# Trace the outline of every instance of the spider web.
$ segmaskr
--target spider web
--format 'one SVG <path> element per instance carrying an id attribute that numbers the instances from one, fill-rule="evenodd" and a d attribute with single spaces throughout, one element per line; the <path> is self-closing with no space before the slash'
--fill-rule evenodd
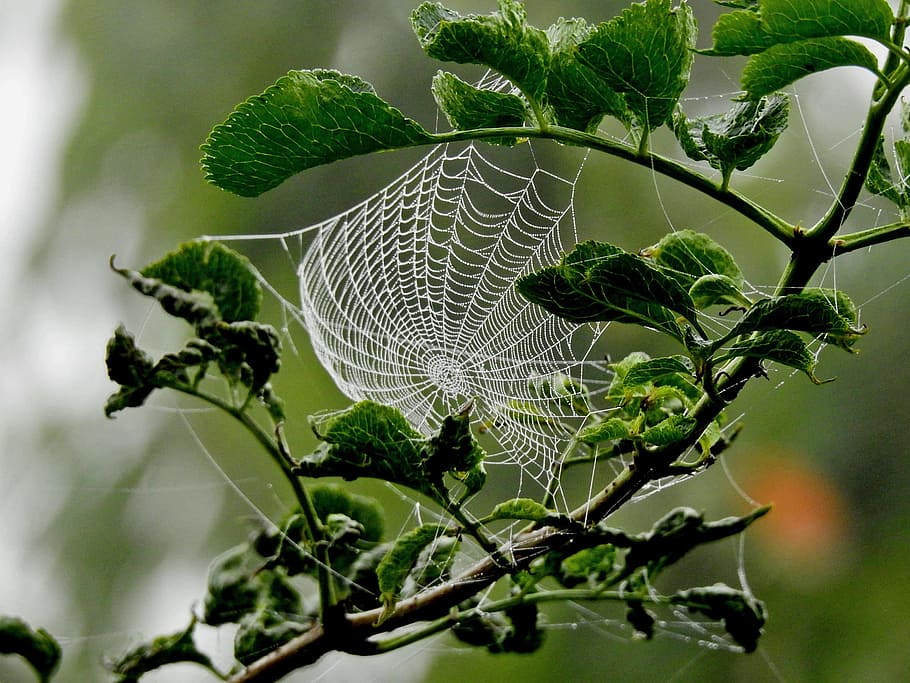
<path id="1" fill-rule="evenodd" d="M 561 320 L 523 299 L 514 289 L 516 278 L 558 261 L 562 252 L 577 241 L 573 205 L 576 178 L 565 178 L 540 168 L 529 145 L 519 161 L 530 173 L 493 163 L 473 144 L 438 147 L 386 187 L 345 213 L 306 228 L 277 236 L 296 270 L 300 299 L 297 305 L 275 292 L 288 313 L 305 327 L 316 356 L 341 391 L 353 401 L 368 399 L 398 408 L 416 428 L 428 435 L 436 431 L 444 418 L 472 401 L 477 430 L 488 450 L 488 464 L 517 464 L 523 474 L 544 485 L 574 431 L 568 423 L 580 419 L 570 402 L 581 382 L 597 393 L 607 379 L 605 363 L 590 360 L 592 346 L 605 326 L 578 326 Z"/>

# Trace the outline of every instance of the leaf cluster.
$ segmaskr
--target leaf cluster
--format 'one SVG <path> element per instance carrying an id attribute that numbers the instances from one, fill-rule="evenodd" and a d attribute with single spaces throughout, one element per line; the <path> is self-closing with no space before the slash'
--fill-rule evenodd
<path id="1" fill-rule="evenodd" d="M 274 327 L 255 321 L 261 300 L 261 290 L 247 259 L 218 242 L 190 242 L 140 271 L 111 267 L 137 291 L 156 300 L 165 312 L 190 324 L 195 334 L 180 351 L 166 354 L 156 361 L 136 345 L 135 338 L 122 326 L 118 327 L 107 346 L 106 360 L 109 378 L 121 387 L 108 400 L 104 409 L 108 418 L 125 408 L 141 406 L 156 389 L 168 388 L 196 395 L 210 368 L 216 369 L 227 383 L 233 403 L 241 408 L 254 399 L 264 405 L 275 420 L 283 420 L 283 405 L 271 389 L 269 378 L 280 369 L 281 342 Z"/>

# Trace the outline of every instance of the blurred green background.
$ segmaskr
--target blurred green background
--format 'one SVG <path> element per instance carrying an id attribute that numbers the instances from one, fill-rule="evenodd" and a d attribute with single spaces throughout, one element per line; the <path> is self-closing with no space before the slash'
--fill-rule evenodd
<path id="1" fill-rule="evenodd" d="M 331 67 L 365 77 L 387 99 L 432 130 L 438 117 L 427 86 L 439 65 L 422 55 L 407 25 L 410 3 L 390 0 L 200 1 L 43 0 L 31 3 L 0 2 L 0 47 L 6 155 L 0 189 L 4 262 L 0 279 L 2 398 L 0 433 L 0 613 L 21 616 L 59 636 L 65 650 L 60 681 L 105 681 L 102 657 L 186 624 L 190 608 L 203 595 L 206 566 L 212 558 L 245 537 L 254 506 L 277 519 L 287 498 L 269 464 L 245 435 L 221 418 L 176 411 L 190 406 L 171 397 L 108 422 L 101 414 L 110 386 L 103 368 L 104 343 L 122 321 L 154 352 L 171 348 L 183 331 L 162 321 L 106 267 L 112 252 L 123 265 L 140 266 L 198 234 L 280 233 L 332 216 L 384 186 L 423 154 L 419 151 L 352 160 L 313 170 L 255 201 L 234 197 L 205 184 L 198 168 L 198 145 L 237 103 L 293 68 Z M 821 388 L 779 369 L 750 388 L 733 411 L 747 427 L 720 467 L 623 512 L 621 521 L 640 529 L 674 505 L 687 504 L 716 517 L 746 512 L 749 498 L 778 507 L 749 534 L 743 547 L 723 543 L 703 551 L 679 569 L 680 580 L 736 582 L 739 565 L 771 614 L 761 649 L 750 657 L 703 649 L 671 638 L 644 644 L 614 637 L 587 612 L 567 608 L 553 611 L 546 646 L 534 657 L 492 656 L 464 648 L 446 636 L 373 660 L 329 656 L 289 681 L 381 681 L 520 680 L 529 681 L 896 681 L 910 678 L 910 600 L 906 586 L 910 554 L 910 469 L 906 465 L 910 409 L 900 387 L 907 385 L 907 245 L 900 243 L 844 258 L 824 274 L 824 285 L 841 287 L 855 298 L 870 329 L 858 357 L 827 350 L 818 374 L 839 379 Z M 676 184 L 608 159 L 591 158 L 579 184 L 577 216 L 580 231 L 634 249 L 656 242 L 671 226 L 707 231 L 733 251 L 753 285 L 772 286 L 787 256 L 753 226 Z M 851 153 L 871 84 L 862 74 L 842 70 L 799 83 L 790 129 L 772 154 L 736 185 L 791 220 L 810 223 L 819 215 Z M 299 453 L 312 446 L 303 415 L 345 404 L 296 332 L 300 355 L 288 354 L 278 387 L 296 417 L 289 436 Z M 717 111 L 730 102 L 742 61 L 698 59 L 685 107 L 692 112 Z M 532 2 L 527 3 L 531 22 L 545 26 L 561 14 L 605 21 L 623 6 L 615 2 Z M 635 347 L 659 353 L 651 337 L 614 326 L 603 343 L 614 359 Z M 578 162 L 578 152 L 540 144 L 541 160 L 568 173 Z M 852 218 L 854 228 L 892 221 L 890 208 L 871 201 Z M 375 483 L 356 486 L 385 500 L 402 520 L 411 504 Z M 150 681 L 204 681 L 210 678 L 190 667 L 177 667 L 149 677 Z M 15 660 L 0 657 L 0 682 L 31 681 L 31 674 Z M 717 8 L 706 0 L 694 0 L 705 46 Z M 446 3 L 459 11 L 490 12 L 493 1 Z M 224 654 L 232 634 L 211 632 L 207 644 Z M 664 132 L 655 144 L 674 149 Z M 294 285 L 276 270 L 276 283 Z"/>

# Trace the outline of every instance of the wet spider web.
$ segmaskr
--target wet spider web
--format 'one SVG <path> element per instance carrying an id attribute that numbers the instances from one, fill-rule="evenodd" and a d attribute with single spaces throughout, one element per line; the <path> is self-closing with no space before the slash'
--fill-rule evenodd
<path id="1" fill-rule="evenodd" d="M 509 167 L 489 160 L 475 144 L 440 146 L 379 192 L 344 213 L 298 231 L 267 237 L 279 240 L 299 280 L 299 302 L 293 302 L 276 292 L 287 314 L 305 327 L 316 356 L 341 391 L 353 401 L 367 399 L 398 408 L 422 433 L 433 434 L 444 417 L 471 403 L 476 429 L 488 451 L 487 464 L 517 464 L 523 474 L 545 486 L 580 417 L 571 400 L 581 383 L 596 394 L 608 380 L 605 362 L 592 359 L 592 346 L 606 326 L 579 326 L 562 321 L 522 298 L 513 287 L 520 276 L 556 262 L 577 240 L 573 202 L 577 176 L 565 178 L 539 167 L 528 144 Z"/>

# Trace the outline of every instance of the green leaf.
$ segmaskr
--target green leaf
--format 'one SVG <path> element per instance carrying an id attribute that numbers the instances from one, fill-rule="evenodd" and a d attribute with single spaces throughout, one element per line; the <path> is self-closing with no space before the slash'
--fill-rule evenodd
<path id="1" fill-rule="evenodd" d="M 607 441 L 631 437 L 631 431 L 628 421 L 618 418 L 611 418 L 602 422 L 582 428 L 575 436 L 576 440 L 589 445 L 595 445 Z"/>
<path id="2" fill-rule="evenodd" d="M 309 422 L 318 438 L 324 442 L 311 454 L 303 457 L 296 465 L 295 473 L 309 477 L 337 476 L 347 479 L 370 477 L 405 485 L 444 504 L 448 501 L 443 475 L 448 474 L 462 483 L 469 495 L 476 493 L 485 481 L 483 461 L 485 454 L 471 435 L 469 413 L 465 411 L 445 419 L 437 435 L 427 438 L 417 432 L 397 409 L 368 401 L 361 401 L 344 410 L 312 416 Z"/>
<path id="3" fill-rule="evenodd" d="M 465 82 L 453 74 L 439 71 L 433 79 L 432 91 L 438 105 L 455 130 L 465 130 L 502 127 L 513 127 L 523 125 L 526 114 L 526 106 L 524 101 L 516 95 L 477 88 Z M 513 146 L 518 143 L 518 137 L 486 138 L 486 142 L 508 146 Z"/>
<path id="4" fill-rule="evenodd" d="M 893 14 L 886 0 L 801 0 L 795 3 L 788 0 L 760 0 L 755 7 L 722 15 L 715 25 L 712 33 L 714 45 L 706 54 L 723 55 L 749 55 L 764 51 L 773 45 L 807 39 L 850 35 L 887 40 L 893 19 Z"/>
<path id="5" fill-rule="evenodd" d="M 717 360 L 721 361 L 735 357 L 749 357 L 774 362 L 803 371 L 814 384 L 822 384 L 831 380 L 819 380 L 814 373 L 816 361 L 814 356 L 799 336 L 787 330 L 778 329 L 763 332 L 747 337 L 741 338 L 724 350 Z"/>
<path id="6" fill-rule="evenodd" d="M 269 610 L 265 609 L 244 616 L 240 622 L 234 637 L 234 657 L 242 664 L 247 666 L 260 659 L 266 654 L 278 648 L 310 628 L 312 623 L 286 619 L 282 615 Z"/>
<path id="7" fill-rule="evenodd" d="M 738 102 L 727 112 L 688 120 L 679 109 L 674 116 L 674 131 L 688 157 L 696 161 L 705 160 L 714 168 L 719 169 L 725 179 L 735 170 L 744 170 L 750 167 L 771 149 L 788 124 L 789 100 L 786 95 L 778 93 L 769 97 Z"/>
<path id="8" fill-rule="evenodd" d="M 128 269 L 115 268 L 112 256 L 111 263 L 111 268 L 126 279 L 132 287 L 144 295 L 156 299 L 164 311 L 170 315 L 184 320 L 195 326 L 211 325 L 222 318 L 211 293 L 197 290 L 189 291 L 167 283 L 155 277 L 146 277 L 139 272 Z"/>
<path id="9" fill-rule="evenodd" d="M 400 591 L 400 598 L 407 598 L 415 595 L 426 588 L 449 578 L 452 565 L 460 547 L 460 541 L 454 536 L 440 536 L 433 542 L 422 549 L 408 574 Z"/>
<path id="10" fill-rule="evenodd" d="M 230 323 L 220 322 L 198 329 L 200 336 L 207 342 L 218 349 L 218 362 L 220 371 L 227 377 L 234 378 L 250 389 L 251 393 L 258 394 L 265 386 L 271 375 L 279 372 L 281 361 L 281 343 L 277 332 L 271 325 L 250 321 L 241 321 Z"/>
<path id="11" fill-rule="evenodd" d="M 593 586 L 603 582 L 614 570 L 617 554 L 615 546 L 608 544 L 600 544 L 580 551 L 562 560 L 559 571 L 558 579 L 561 584 L 570 588 L 585 582 Z"/>
<path id="12" fill-rule="evenodd" d="M 673 9 L 671 0 L 647 0 L 647 2 L 633 4 L 612 20 L 599 25 L 589 38 L 578 46 L 579 60 L 594 71 L 612 90 L 624 94 L 627 106 L 635 115 L 642 127 L 650 131 L 668 121 L 682 92 L 687 85 L 692 64 L 696 33 L 695 21 L 690 8 L 685 3 Z"/>
<path id="13" fill-rule="evenodd" d="M 313 477 L 336 476 L 351 480 L 362 477 L 371 477 L 402 484 L 437 497 L 436 487 L 442 487 L 441 475 L 431 482 L 424 469 L 422 446 L 424 439 L 397 409 L 368 401 L 361 401 L 344 410 L 310 416 L 310 425 L 317 437 L 324 442 L 312 454 L 302 457 L 297 466 L 300 474 Z"/>
<path id="14" fill-rule="evenodd" d="M 670 374 L 679 374 L 691 376 L 693 370 L 691 361 L 685 356 L 676 355 L 672 356 L 650 359 L 637 363 L 629 368 L 622 380 L 624 388 L 642 387 Z"/>
<path id="15" fill-rule="evenodd" d="M 260 587 L 255 577 L 262 567 L 262 559 L 244 543 L 229 550 L 216 559 L 209 568 L 207 584 L 207 592 L 203 602 L 202 622 L 213 626 L 240 621 L 242 615 L 255 610 Z"/>
<path id="16" fill-rule="evenodd" d="M 678 280 L 683 287 L 689 289 L 696 280 L 706 275 L 724 275 L 734 282 L 741 289 L 745 281 L 741 271 L 730 252 L 706 234 L 684 229 L 667 234 L 657 244 L 642 250 L 641 255 L 652 260 L 657 265 L 664 268 Z"/>
<path id="17" fill-rule="evenodd" d="M 262 93 L 241 103 L 222 124 L 215 127 L 202 147 L 204 154 L 202 164 L 208 180 L 219 187 L 243 196 L 256 196 L 275 187 L 296 173 L 315 166 L 362 154 L 423 144 L 431 141 L 433 136 L 420 126 L 377 96 L 371 85 L 356 77 L 329 70 L 290 71 Z"/>
<path id="18" fill-rule="evenodd" d="M 499 11 L 488 15 L 461 15 L 439 3 L 425 2 L 412 12 L 411 24 L 421 46 L 429 56 L 442 61 L 487 65 L 512 80 L 528 97 L 539 101 L 546 85 L 549 51 L 548 41 L 544 32 L 526 23 L 526 14 L 522 3 L 512 0 L 499 0 Z"/>
<path id="19" fill-rule="evenodd" d="M 743 71 L 742 85 L 749 98 L 755 100 L 782 89 L 803 77 L 828 69 L 845 66 L 859 66 L 878 74 L 877 58 L 865 47 L 854 41 L 838 37 L 826 37 L 775 45 L 765 51 L 750 58 Z"/>
<path id="20" fill-rule="evenodd" d="M 686 291 L 670 276 L 644 259 L 624 252 L 607 243 L 585 242 L 576 246 L 574 251 L 564 256 L 559 265 L 546 268 L 518 279 L 515 286 L 524 297 L 560 317 L 575 323 L 602 321 L 614 321 L 638 324 L 662 331 L 682 341 L 683 334 L 674 311 L 697 326 L 694 304 Z"/>
<path id="21" fill-rule="evenodd" d="M 625 97 L 608 86 L 604 80 L 578 59 L 578 46 L 590 36 L 594 29 L 581 18 L 560 19 L 547 30 L 551 51 L 550 70 L 546 90 L 547 103 L 552 109 L 559 125 L 588 132 L 595 132 L 604 115 L 610 115 L 622 121 L 627 128 L 632 128 L 633 116 L 626 105 Z"/>
<path id="22" fill-rule="evenodd" d="M 149 642 L 137 646 L 109 664 L 110 671 L 117 675 L 117 683 L 133 683 L 139 681 L 140 677 L 151 671 L 170 664 L 187 663 L 195 663 L 217 673 L 209 657 L 197 650 L 193 637 L 196 622 L 194 618 L 185 630 L 156 638 Z"/>
<path id="23" fill-rule="evenodd" d="M 779 329 L 787 329 L 821 336 L 823 340 L 849 351 L 865 330 L 856 326 L 856 309 L 846 295 L 822 289 L 811 289 L 800 293 L 760 300 L 754 304 L 723 340 L 752 332 Z"/>
<path id="24" fill-rule="evenodd" d="M 376 568 L 380 597 L 385 608 L 380 620 L 381 622 L 391 614 L 406 579 L 418 561 L 421 553 L 425 548 L 447 532 L 447 526 L 438 524 L 425 524 L 409 531 L 397 539 L 394 544 Z"/>
<path id="25" fill-rule="evenodd" d="M 716 584 L 712 586 L 695 588 L 678 592 L 670 598 L 674 604 L 683 605 L 693 612 L 698 612 L 711 619 L 723 621 L 725 628 L 732 638 L 747 652 L 753 652 L 757 647 L 767 616 L 763 603 L 752 596 L 723 584 Z"/>
<path id="26" fill-rule="evenodd" d="M 487 519 L 490 521 L 506 519 L 526 520 L 537 522 L 543 521 L 550 517 L 551 513 L 544 505 L 532 499 L 526 498 L 516 498 L 508 500 L 496 505 Z"/>
<path id="27" fill-rule="evenodd" d="M 188 292 L 194 290 L 205 292 L 211 295 L 222 319 L 228 322 L 255 319 L 258 315 L 262 297 L 261 288 L 248 259 L 235 251 L 217 242 L 203 240 L 185 243 L 156 262 L 145 267 L 140 271 L 142 276 L 155 279 Z"/>
<path id="28" fill-rule="evenodd" d="M 41 628 L 33 629 L 26 623 L 19 618 L 0 615 L 0 655 L 17 655 L 25 659 L 43 683 L 49 682 L 59 667 L 61 656 L 61 649 L 59 644 L 48 632 Z"/>
<path id="29" fill-rule="evenodd" d="M 880 137 L 874 153 L 872 163 L 866 178 L 865 185 L 868 190 L 874 194 L 885 197 L 897 205 L 902 217 L 906 218 L 910 211 L 910 180 L 906 174 L 910 169 L 910 142 L 906 139 L 898 139 L 894 141 L 893 148 L 895 159 L 897 163 L 897 179 L 893 176 L 884 146 L 884 138 Z M 904 103 L 903 110 L 904 117 L 902 122 L 906 136 L 908 106 Z"/>
<path id="30" fill-rule="evenodd" d="M 736 281 L 725 275 L 715 274 L 707 274 L 698 278 L 689 289 L 689 293 L 697 309 L 702 310 L 714 305 L 726 305 L 749 308 L 753 302 L 745 296 Z"/>
<path id="31" fill-rule="evenodd" d="M 343 514 L 355 520 L 362 526 L 363 530 L 360 536 L 363 540 L 372 543 L 380 541 L 384 535 L 385 520 L 382 506 L 377 500 L 351 492 L 344 487 L 336 484 L 319 484 L 306 487 L 317 514 L 321 520 L 326 520 L 330 514 Z"/>
<path id="32" fill-rule="evenodd" d="M 121 385 L 120 389 L 108 398 L 105 407 L 105 415 L 110 418 L 114 413 L 129 407 L 137 407 L 142 405 L 155 388 L 152 382 L 154 363 L 150 356 L 138 347 L 133 336 L 121 325 L 116 330 L 106 346 L 106 362 L 108 375 L 111 380 Z"/>
<path id="33" fill-rule="evenodd" d="M 641 440 L 651 445 L 658 446 L 663 446 L 683 440 L 690 435 L 697 425 L 697 419 L 683 415 L 670 415 L 669 417 L 643 431 L 640 436 Z"/>

